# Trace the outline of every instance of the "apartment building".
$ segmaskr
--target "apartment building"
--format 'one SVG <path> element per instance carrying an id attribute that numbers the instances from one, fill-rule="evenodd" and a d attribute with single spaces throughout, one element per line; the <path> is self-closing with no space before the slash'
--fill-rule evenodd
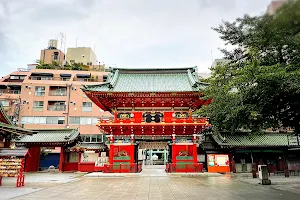
<path id="1" fill-rule="evenodd" d="M 76 47 L 74 48 L 68 48 L 67 50 L 66 61 L 69 63 L 81 63 L 84 65 L 89 66 L 98 65 L 97 60 L 97 58 L 93 50 L 89 47 Z"/>
<path id="2" fill-rule="evenodd" d="M 110 113 L 105 112 L 89 100 L 80 89 L 83 85 L 102 83 L 106 81 L 108 72 L 82 71 L 59 70 L 37 69 L 33 69 L 26 72 L 22 71 L 14 72 L 0 79 L 0 100 L 7 112 L 19 125 L 29 129 L 51 129 L 56 128 L 60 129 L 65 128 L 79 128 L 85 142 L 96 142 L 102 140 L 102 136 L 96 125 L 99 118 L 108 118 L 112 117 Z"/>
<path id="3" fill-rule="evenodd" d="M 65 55 L 61 50 L 57 48 L 57 40 L 49 40 L 48 47 L 45 49 L 41 50 L 40 57 L 40 61 L 41 61 L 46 64 L 50 64 L 55 61 L 61 65 L 63 65 L 65 60 Z"/>
<path id="4" fill-rule="evenodd" d="M 272 2 L 268 5 L 267 10 L 266 12 L 271 15 L 272 15 L 285 3 L 291 0 L 272 0 L 274 1 L 270 1 Z"/>

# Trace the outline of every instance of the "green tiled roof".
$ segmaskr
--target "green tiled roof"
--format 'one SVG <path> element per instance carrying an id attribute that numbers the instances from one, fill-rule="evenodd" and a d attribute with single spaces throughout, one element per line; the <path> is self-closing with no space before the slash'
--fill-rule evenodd
<path id="1" fill-rule="evenodd" d="M 205 88 L 207 85 L 207 83 L 203 83 L 199 81 L 198 75 L 194 66 L 190 68 L 166 69 L 124 69 L 120 68 L 112 69 L 112 73 L 109 75 L 109 79 L 106 83 L 98 85 L 85 85 L 83 90 L 91 91 L 108 92 L 183 92 L 198 91 Z"/>
<path id="2" fill-rule="evenodd" d="M 2 131 L 12 134 L 23 135 L 23 134 L 27 135 L 31 135 L 36 133 L 36 131 L 30 130 L 15 126 L 15 125 L 8 124 L 0 122 L 0 130 L 4 130 Z"/>
<path id="3" fill-rule="evenodd" d="M 289 143 L 289 134 L 279 133 L 271 133 L 251 134 L 253 135 L 243 133 L 235 134 L 224 134 L 216 133 L 212 135 L 212 136 L 217 143 L 221 146 L 238 147 L 261 147 L 282 146 L 290 146 Z"/>
<path id="4" fill-rule="evenodd" d="M 0 101 L 0 122 L 7 124 L 13 125 L 13 123 L 7 114 L 3 107 L 2 103 Z"/>
<path id="5" fill-rule="evenodd" d="M 45 129 L 43 130 L 34 130 L 38 132 L 37 133 L 31 136 L 26 135 L 22 137 L 20 137 L 14 142 L 19 143 L 69 143 L 77 139 L 79 135 L 79 133 L 78 129 Z"/>
<path id="6" fill-rule="evenodd" d="M 102 143 L 81 143 L 77 144 L 81 147 L 82 147 L 88 150 L 95 150 L 102 149 L 106 149 L 106 145 L 105 145 Z"/>

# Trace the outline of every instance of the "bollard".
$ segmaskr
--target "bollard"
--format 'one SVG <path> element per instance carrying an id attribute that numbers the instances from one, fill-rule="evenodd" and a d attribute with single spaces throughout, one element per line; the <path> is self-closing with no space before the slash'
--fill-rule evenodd
<path id="1" fill-rule="evenodd" d="M 252 174 L 253 178 L 257 178 L 256 169 L 256 163 L 252 163 Z"/>
<path id="2" fill-rule="evenodd" d="M 284 173 L 285 177 L 289 177 L 289 172 L 288 165 L 286 164 L 284 164 Z"/>
<path id="3" fill-rule="evenodd" d="M 267 166 L 265 165 L 258 165 L 259 179 L 261 180 L 261 184 L 264 185 L 271 185 L 271 180 L 268 179 L 268 175 Z"/>

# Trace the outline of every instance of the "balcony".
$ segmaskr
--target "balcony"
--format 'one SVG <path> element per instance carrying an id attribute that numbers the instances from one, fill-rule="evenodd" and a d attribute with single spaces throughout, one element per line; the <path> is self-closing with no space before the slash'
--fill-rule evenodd
<path id="1" fill-rule="evenodd" d="M 85 82 L 103 82 L 101 81 L 103 80 L 98 78 L 100 77 L 96 76 L 95 77 L 90 74 L 77 74 L 75 78 L 74 77 L 74 81 Z"/>
<path id="2" fill-rule="evenodd" d="M 74 81 L 85 82 L 101 82 L 103 81 L 98 79 L 92 78 L 74 78 Z"/>
<path id="3" fill-rule="evenodd" d="M 21 90 L 12 90 L 4 89 L 0 89 L 0 93 L 11 94 L 21 94 Z"/>
<path id="4" fill-rule="evenodd" d="M 65 87 L 54 87 L 50 86 L 49 95 L 50 96 L 66 96 L 67 94 L 67 88 Z"/>
<path id="5" fill-rule="evenodd" d="M 53 74 L 51 73 L 32 73 L 30 77 L 31 80 L 52 80 L 53 78 Z"/>
<path id="6" fill-rule="evenodd" d="M 62 101 L 55 102 L 51 101 L 49 101 L 48 104 L 47 110 L 50 111 L 65 111 L 66 109 L 66 102 Z"/>
<path id="7" fill-rule="evenodd" d="M 6 82 L 21 82 L 19 83 L 23 82 L 26 76 L 27 75 L 9 75 L 11 76 L 3 81 Z"/>

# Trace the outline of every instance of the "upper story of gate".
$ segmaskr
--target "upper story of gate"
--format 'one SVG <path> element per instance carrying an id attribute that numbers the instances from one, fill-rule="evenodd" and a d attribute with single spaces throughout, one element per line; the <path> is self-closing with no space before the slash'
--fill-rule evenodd
<path id="1" fill-rule="evenodd" d="M 202 99 L 203 95 L 203 90 L 208 84 L 200 81 L 198 77 L 197 67 L 190 67 L 186 68 L 176 68 L 154 69 L 139 69 L 117 68 L 112 68 L 107 81 L 103 84 L 91 85 L 85 85 L 82 89 L 89 98 L 104 111 L 108 111 L 112 113 L 139 111 L 145 112 L 170 111 L 192 111 L 197 109 L 206 104 L 210 103 L 211 100 Z"/>

